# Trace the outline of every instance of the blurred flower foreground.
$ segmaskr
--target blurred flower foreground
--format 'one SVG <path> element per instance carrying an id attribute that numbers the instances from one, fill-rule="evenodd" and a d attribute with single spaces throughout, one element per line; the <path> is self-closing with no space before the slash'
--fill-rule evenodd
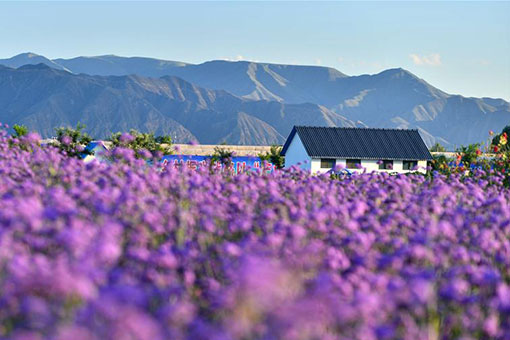
<path id="1" fill-rule="evenodd" d="M 364 174 L 337 179 L 326 176 L 310 176 L 296 170 L 264 174 L 250 173 L 233 176 L 204 169 L 200 171 L 151 167 L 127 150 L 114 150 L 115 162 L 86 164 L 76 158 L 64 156 L 52 147 L 38 147 L 36 134 L 13 138 L 0 130 L 0 339 L 148 339 L 209 339 L 214 340 L 275 339 L 510 339 L 510 192 L 500 174 L 475 170 L 473 176 L 411 175 Z"/>

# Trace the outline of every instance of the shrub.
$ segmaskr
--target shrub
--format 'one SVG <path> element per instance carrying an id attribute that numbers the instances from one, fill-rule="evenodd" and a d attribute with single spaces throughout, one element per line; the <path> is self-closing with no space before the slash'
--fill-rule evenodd
<path id="1" fill-rule="evenodd" d="M 232 166 L 232 158 L 234 154 L 234 152 L 225 148 L 224 146 L 215 146 L 214 151 L 210 161 L 211 166 L 215 166 L 213 165 L 218 162 L 226 167 L 227 169 Z M 225 143 L 221 144 L 225 146 Z"/>
<path id="2" fill-rule="evenodd" d="M 506 134 L 506 136 L 510 136 L 510 125 L 509 125 L 504 128 L 503 129 L 501 133 L 494 136 L 491 142 L 491 145 L 492 147 L 497 146 L 500 144 L 500 137 L 504 134 Z"/>
<path id="3" fill-rule="evenodd" d="M 26 136 L 28 133 L 29 132 L 27 127 L 24 125 L 19 125 L 15 124 L 13 127 L 15 137 L 19 137 Z"/>
<path id="4" fill-rule="evenodd" d="M 116 133 L 112 134 L 109 140 L 111 141 L 113 147 L 120 147 L 132 149 L 135 153 L 135 157 L 146 159 L 154 157 L 160 157 L 163 155 L 167 155 L 171 154 L 171 136 L 161 136 L 155 137 L 153 133 L 142 133 L 131 129 L 129 133 Z"/>
<path id="5" fill-rule="evenodd" d="M 432 172 L 433 171 L 438 171 L 444 174 L 450 174 L 451 172 L 450 163 L 452 163 L 454 159 L 450 159 L 443 155 L 438 155 L 440 156 L 435 155 L 437 156 L 433 156 L 433 160 L 430 163 Z"/>
<path id="6" fill-rule="evenodd" d="M 261 159 L 261 160 L 269 162 L 276 166 L 277 169 L 282 169 L 284 166 L 284 157 L 279 153 L 281 153 L 282 147 L 277 145 L 272 145 L 269 152 L 262 153 L 257 156 Z"/>
<path id="7" fill-rule="evenodd" d="M 476 164 L 477 161 L 482 152 L 480 149 L 480 144 L 471 144 L 467 146 L 462 146 L 456 150 L 457 154 L 457 160 L 462 163 L 464 167 L 468 167 L 472 164 Z"/>
<path id="8" fill-rule="evenodd" d="M 92 152 L 84 149 L 92 140 L 92 139 L 88 134 L 83 131 L 86 126 L 80 123 L 77 123 L 76 128 L 66 127 L 62 127 L 56 128 L 57 141 L 59 142 L 57 146 L 61 151 L 68 156 L 73 157 L 81 158 L 85 154 L 92 154 Z"/>

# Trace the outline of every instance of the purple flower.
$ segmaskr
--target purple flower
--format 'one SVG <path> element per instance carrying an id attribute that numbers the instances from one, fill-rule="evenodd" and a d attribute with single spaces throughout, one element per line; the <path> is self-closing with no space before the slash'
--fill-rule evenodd
<path id="1" fill-rule="evenodd" d="M 64 155 L 51 146 L 40 146 L 37 138 L 14 139 L 0 129 L 0 306 L 1 339 L 108 339 L 112 338 L 161 339 L 419 339 L 453 333 L 458 339 L 471 337 L 500 338 L 509 333 L 510 291 L 507 272 L 510 267 L 510 190 L 505 177 L 495 172 L 474 172 L 468 176 L 362 173 L 337 179 L 309 174 L 295 167 L 269 174 L 262 172 L 231 173 L 215 171 L 205 164 L 194 170 L 184 166 L 155 166 L 158 154 L 142 161 L 130 148 L 117 148 L 105 154 L 109 161 L 88 163 Z"/>
<path id="2" fill-rule="evenodd" d="M 69 145 L 72 141 L 71 137 L 66 135 L 65 135 L 61 138 L 60 142 L 65 145 Z"/>
<path id="3" fill-rule="evenodd" d="M 130 142 L 134 141 L 135 137 L 132 135 L 128 133 L 122 133 L 119 139 L 120 142 L 124 144 L 129 144 Z"/>

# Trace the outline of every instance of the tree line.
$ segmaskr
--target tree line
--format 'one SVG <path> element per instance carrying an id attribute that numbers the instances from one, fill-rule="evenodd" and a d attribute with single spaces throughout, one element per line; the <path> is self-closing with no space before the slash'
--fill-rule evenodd
<path id="1" fill-rule="evenodd" d="M 106 140 L 111 144 L 112 148 L 121 147 L 132 149 L 135 153 L 135 157 L 140 158 L 144 158 L 161 157 L 172 153 L 172 138 L 168 135 L 157 136 L 153 133 L 145 133 L 132 129 L 127 133 L 115 132 Z M 75 128 L 69 127 L 59 127 L 55 129 L 56 137 L 56 141 L 55 146 L 68 156 L 81 158 L 84 155 L 90 155 L 94 152 L 86 148 L 89 143 L 93 141 L 92 137 L 84 131 L 86 125 L 78 123 Z M 280 154 L 282 147 L 277 145 L 273 145 L 268 152 L 258 154 L 257 156 L 263 161 L 270 162 L 280 169 L 284 167 L 284 157 Z M 217 146 L 211 158 L 211 162 L 219 162 L 225 164 L 232 162 L 233 152 L 222 146 Z M 20 137 L 28 135 L 29 131 L 26 126 L 14 124 L 13 129 L 13 137 Z"/>

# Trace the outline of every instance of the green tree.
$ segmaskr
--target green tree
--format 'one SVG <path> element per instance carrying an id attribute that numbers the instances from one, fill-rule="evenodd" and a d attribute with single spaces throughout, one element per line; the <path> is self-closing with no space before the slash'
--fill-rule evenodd
<path id="1" fill-rule="evenodd" d="M 227 167 L 231 166 L 233 163 L 232 164 L 233 151 L 227 149 L 223 147 L 217 146 L 214 149 L 214 151 L 212 156 L 210 165 L 212 166 L 217 162 L 219 162 Z M 222 143 L 223 146 L 226 143 Z"/>
<path id="2" fill-rule="evenodd" d="M 498 146 L 501 135 L 506 132 L 507 136 L 510 136 L 510 125 L 508 125 L 504 127 L 500 134 L 495 135 L 492 141 L 491 145 L 494 146 Z"/>
<path id="3" fill-rule="evenodd" d="M 440 143 L 436 142 L 430 149 L 430 152 L 446 152 L 446 148 L 442 145 Z"/>
<path id="4" fill-rule="evenodd" d="M 277 145 L 272 145 L 269 152 L 261 153 L 258 156 L 261 160 L 269 162 L 275 165 L 277 169 L 282 169 L 284 166 L 284 158 L 281 154 L 282 147 Z"/>
<path id="5" fill-rule="evenodd" d="M 93 140 L 88 134 L 83 131 L 85 129 L 85 125 L 77 122 L 76 128 L 66 127 L 55 128 L 58 142 L 58 148 L 67 155 L 71 157 L 76 157 L 80 158 L 84 154 L 91 154 L 94 152 L 85 150 L 85 147 Z"/>
<path id="6" fill-rule="evenodd" d="M 155 137 L 153 133 L 142 133 L 133 129 L 128 133 L 113 133 L 110 138 L 113 147 L 122 147 L 129 148 L 135 151 L 135 156 L 138 158 L 146 158 L 158 156 L 158 154 L 165 155 L 171 154 L 171 149 L 170 145 L 172 141 L 170 136 L 161 136 Z M 147 152 L 148 152 L 152 155 L 148 156 Z"/>
<path id="7" fill-rule="evenodd" d="M 160 144 L 164 144 L 171 145 L 172 143 L 172 141 L 171 136 L 167 135 L 163 135 L 165 136 L 157 136 L 156 138 L 156 142 Z"/>
<path id="8" fill-rule="evenodd" d="M 451 169 L 449 165 L 450 162 L 454 160 L 450 159 L 449 159 L 443 155 L 434 155 L 432 160 L 430 163 L 432 171 L 433 170 L 441 172 L 445 174 L 447 174 L 451 173 Z"/>
<path id="9" fill-rule="evenodd" d="M 15 124 L 13 127 L 14 133 L 13 137 L 19 137 L 26 136 L 28 133 L 29 132 L 27 127 L 25 125 L 21 125 Z"/>
<path id="10" fill-rule="evenodd" d="M 474 144 L 471 144 L 467 146 L 462 146 L 456 150 L 457 154 L 460 156 L 460 160 L 463 164 L 463 165 L 467 167 L 472 164 L 474 164 L 477 162 L 478 158 L 481 155 L 480 144 L 478 143 Z"/>

